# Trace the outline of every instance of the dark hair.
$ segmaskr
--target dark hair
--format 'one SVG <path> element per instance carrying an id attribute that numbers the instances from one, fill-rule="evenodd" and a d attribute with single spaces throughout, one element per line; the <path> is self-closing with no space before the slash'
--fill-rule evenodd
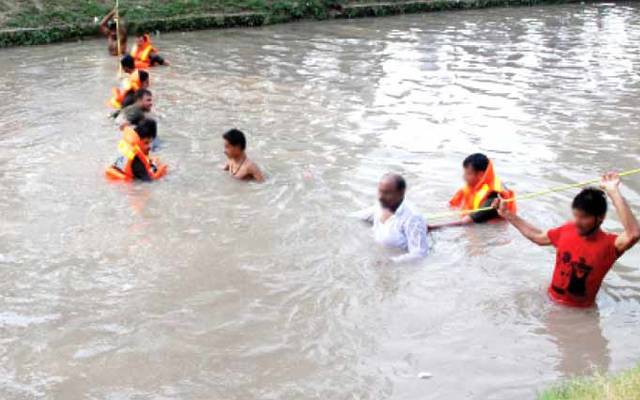
<path id="1" fill-rule="evenodd" d="M 125 108 L 135 103 L 136 99 L 136 96 L 134 92 L 133 91 L 129 91 L 122 102 L 121 108 Z"/>
<path id="2" fill-rule="evenodd" d="M 396 188 L 396 190 L 401 191 L 405 191 L 407 186 L 406 181 L 401 175 L 393 173 L 388 173 L 382 178 L 384 179 L 388 179 L 392 180 L 395 184 Z"/>
<path id="3" fill-rule="evenodd" d="M 157 125 L 155 119 L 145 119 L 138 123 L 135 129 L 138 134 L 139 138 L 142 139 L 148 138 L 155 139 L 157 135 Z"/>
<path id="4" fill-rule="evenodd" d="M 143 97 L 148 96 L 152 96 L 152 92 L 147 89 L 141 88 L 143 89 L 139 89 L 135 94 L 136 101 L 137 100 L 141 100 Z"/>
<path id="5" fill-rule="evenodd" d="M 245 136 L 243 132 L 237 129 L 231 129 L 223 134 L 223 138 L 231 145 L 235 147 L 239 147 L 243 150 L 247 149 L 246 148 L 246 140 Z"/>
<path id="6" fill-rule="evenodd" d="M 135 62 L 132 56 L 128 54 L 124 56 L 123 56 L 121 60 L 121 64 L 123 68 L 132 69 L 136 68 L 135 67 Z"/>
<path id="7" fill-rule="evenodd" d="M 599 217 L 605 216 L 607 212 L 607 202 L 605 192 L 596 188 L 585 188 L 577 195 L 575 197 L 572 203 L 572 208 L 582 211 L 592 216 Z"/>
<path id="8" fill-rule="evenodd" d="M 463 164 L 463 168 L 471 167 L 474 171 L 479 172 L 483 172 L 487 170 L 489 164 L 489 160 L 487 156 L 483 154 L 479 153 L 474 154 L 470 155 L 464 159 Z"/>
<path id="9" fill-rule="evenodd" d="M 109 23 L 108 21 L 107 26 L 108 30 L 112 31 L 116 31 L 117 27 L 117 22 L 116 24 L 115 20 L 109 20 Z"/>
<path id="10" fill-rule="evenodd" d="M 148 72 L 143 70 L 139 70 L 138 73 L 139 78 L 141 82 L 145 82 L 149 80 L 149 74 Z"/>

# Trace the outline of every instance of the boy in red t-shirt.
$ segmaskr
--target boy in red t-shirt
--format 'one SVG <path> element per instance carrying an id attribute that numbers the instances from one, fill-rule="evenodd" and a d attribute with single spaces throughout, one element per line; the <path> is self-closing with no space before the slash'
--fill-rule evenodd
<path id="1" fill-rule="evenodd" d="M 619 189 L 620 179 L 617 173 L 608 173 L 603 176 L 600 185 L 603 190 L 592 188 L 583 189 L 574 199 L 572 206 L 574 220 L 563 225 L 545 232 L 535 227 L 508 210 L 505 203 L 498 200 L 494 203 L 500 215 L 508 221 L 528 239 L 541 246 L 553 245 L 556 249 L 556 262 L 551 284 L 548 289 L 549 296 L 556 302 L 569 306 L 586 307 L 593 305 L 596 295 L 605 276 L 618 258 L 640 240 L 640 226 Z M 607 210 L 606 193 L 612 201 L 625 231 L 618 235 L 602 231 L 600 227 L 605 218 Z"/>

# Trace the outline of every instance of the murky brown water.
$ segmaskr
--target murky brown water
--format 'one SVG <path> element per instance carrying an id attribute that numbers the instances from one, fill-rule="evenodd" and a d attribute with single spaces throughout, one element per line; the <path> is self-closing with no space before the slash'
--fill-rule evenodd
<path id="1" fill-rule="evenodd" d="M 640 358 L 640 253 L 636 248 L 623 257 L 606 280 L 595 311 L 575 311 L 551 305 L 544 295 L 552 271 L 553 251 L 532 246 L 504 224 L 432 234 L 433 254 L 420 266 L 395 267 L 386 261 L 388 253 L 372 244 L 367 228 L 343 216 L 372 201 L 379 175 L 397 169 L 409 178 L 411 201 L 427 214 L 442 211 L 450 194 L 459 186 L 460 162 L 467 153 L 480 150 L 491 154 L 505 180 L 521 193 L 592 177 L 608 168 L 628 169 L 640 166 L 640 29 L 640 7 L 623 4 L 482 10 L 351 21 L 294 24 L 257 29 L 164 35 L 156 41 L 175 66 L 152 71 L 160 120 L 160 156 L 171 165 L 171 174 L 159 184 L 124 186 L 106 184 L 102 169 L 115 158 L 117 135 L 104 105 L 117 68 L 100 41 L 0 51 L 0 397 L 4 399 L 498 399 L 531 398 L 552 381 L 595 368 L 614 371 L 631 366 Z M 266 185 L 240 185 L 221 173 L 221 132 L 236 125 L 250 134 L 250 152 L 270 175 Z M 547 228 L 568 218 L 569 192 L 521 204 L 522 215 Z M 626 181 L 625 194 L 640 213 L 640 177 Z M 417 379 L 420 372 L 432 373 L 432 379 Z M 612 216 L 607 228 L 620 228 Z"/>

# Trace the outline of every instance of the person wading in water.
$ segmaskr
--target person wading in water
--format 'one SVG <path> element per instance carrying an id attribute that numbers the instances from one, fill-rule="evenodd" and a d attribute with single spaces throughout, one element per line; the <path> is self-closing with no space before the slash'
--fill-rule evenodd
<path id="1" fill-rule="evenodd" d="M 121 56 L 127 53 L 127 29 L 124 21 L 121 17 L 117 23 L 116 18 L 117 10 L 114 8 L 100 21 L 99 26 L 100 32 L 107 37 L 108 43 L 108 51 L 113 56 Z M 120 46 L 118 49 L 118 35 L 120 40 Z M 119 34 L 117 33 L 119 28 Z"/>
<path id="2" fill-rule="evenodd" d="M 552 300 L 563 305 L 579 307 L 588 307 L 593 305 L 603 279 L 618 258 L 640 240 L 640 227 L 628 204 L 620 192 L 620 178 L 616 172 L 603 175 L 600 185 L 601 189 L 587 188 L 581 191 L 572 202 L 573 220 L 559 227 L 546 231 L 539 229 L 510 211 L 505 202 L 498 199 L 493 204 L 498 210 L 499 215 L 510 223 L 529 240 L 541 246 L 553 245 L 556 249 L 556 263 L 551 283 L 547 291 Z M 601 227 L 607 213 L 607 203 L 606 194 L 611 200 L 625 230 L 620 235 L 604 232 Z"/>
<path id="3" fill-rule="evenodd" d="M 487 208 L 491 206 L 494 200 L 499 197 L 505 199 L 514 197 L 516 195 L 507 188 L 498 177 L 495 172 L 493 162 L 485 155 L 481 153 L 476 153 L 470 155 L 463 160 L 463 177 L 465 184 L 461 189 L 457 191 L 448 204 L 452 207 L 470 213 L 457 221 L 442 224 L 430 225 L 428 228 L 432 230 L 447 227 L 468 225 L 475 223 L 485 223 L 496 219 L 499 217 L 496 209 L 491 209 L 483 211 L 475 211 L 481 208 Z M 508 206 L 510 211 L 516 214 L 516 205 L 515 201 L 509 201 Z"/>
<path id="4" fill-rule="evenodd" d="M 396 263 L 417 261 L 427 256 L 429 250 L 427 236 L 427 226 L 423 217 L 415 212 L 405 199 L 407 185 L 405 180 L 401 175 L 390 173 L 383 176 L 378 185 L 378 204 L 352 214 L 352 216 L 372 224 L 374 239 L 377 243 L 386 247 L 400 249 L 406 253 L 390 258 Z"/>
<path id="5" fill-rule="evenodd" d="M 232 129 L 223 134 L 224 144 L 224 153 L 227 157 L 227 161 L 223 168 L 225 171 L 229 171 L 230 175 L 235 179 L 242 180 L 254 180 L 258 182 L 264 182 L 264 177 L 257 165 L 250 160 L 246 154 L 246 139 L 244 133 L 236 129 Z"/>

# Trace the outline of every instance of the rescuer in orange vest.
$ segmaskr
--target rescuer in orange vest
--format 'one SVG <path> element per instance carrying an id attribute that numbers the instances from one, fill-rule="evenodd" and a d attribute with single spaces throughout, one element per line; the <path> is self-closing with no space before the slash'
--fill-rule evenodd
<path id="1" fill-rule="evenodd" d="M 119 141 L 118 148 L 120 155 L 114 163 L 105 171 L 106 177 L 113 180 L 130 181 L 135 180 L 150 181 L 159 179 L 165 175 L 168 167 L 154 158 L 148 156 L 153 142 L 157 135 L 157 125 L 155 120 L 151 119 L 145 119 L 134 128 L 127 126 L 123 128 L 123 139 Z"/>
<path id="2" fill-rule="evenodd" d="M 147 69 L 150 67 L 157 65 L 164 65 L 168 66 L 170 64 L 164 58 L 159 55 L 157 49 L 153 47 L 151 40 L 150 35 L 146 33 L 140 33 L 137 37 L 136 43 L 129 54 L 135 59 L 135 67 L 139 69 Z"/>
<path id="3" fill-rule="evenodd" d="M 145 89 L 149 87 L 149 72 L 135 69 L 135 64 L 131 55 L 127 55 L 122 58 L 121 63 L 124 72 L 128 74 L 122 81 L 120 87 L 112 89 L 112 97 L 109 102 L 110 106 L 117 110 L 127 106 L 135 102 L 135 93 L 140 89 Z"/>
<path id="4" fill-rule="evenodd" d="M 492 161 L 486 155 L 479 153 L 468 156 L 463 162 L 463 166 L 464 172 L 463 177 L 465 184 L 452 198 L 449 203 L 451 207 L 465 211 L 465 214 L 461 220 L 450 223 L 428 226 L 432 229 L 436 229 L 449 226 L 457 226 L 475 223 L 482 223 L 499 218 L 498 211 L 494 209 L 468 213 L 467 212 L 487 207 L 491 207 L 496 198 L 509 199 L 515 197 L 514 193 L 506 188 L 505 186 L 495 173 Z M 516 204 L 513 200 L 512 202 L 505 203 L 512 213 L 516 214 Z"/>

